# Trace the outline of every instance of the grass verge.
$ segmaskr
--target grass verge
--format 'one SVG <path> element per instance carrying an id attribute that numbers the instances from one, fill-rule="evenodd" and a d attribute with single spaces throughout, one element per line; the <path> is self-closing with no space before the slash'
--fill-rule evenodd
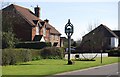
<path id="1" fill-rule="evenodd" d="M 34 75 L 40 75 L 38 76 L 42 75 L 41 76 L 47 75 L 51 75 L 64 72 L 70 71 L 83 69 L 91 67 L 99 66 L 109 64 L 118 62 L 118 57 L 105 57 L 104 59 L 103 57 L 103 61 L 102 65 L 100 62 L 100 58 L 96 58 L 96 60 L 94 61 L 75 61 L 75 64 L 73 65 L 67 65 L 67 60 L 58 60 L 48 59 L 44 59 L 36 61 L 32 61 L 23 63 L 19 63 L 15 65 L 11 65 L 5 66 L 2 67 L 2 71 L 3 77 L 10 77 L 10 75 L 13 77 L 12 75 L 15 75 L 19 77 L 19 75 L 32 75 L 30 76 Z M 7 75 L 9 76 L 4 76 Z M 32 76 L 34 77 L 36 76 Z"/>

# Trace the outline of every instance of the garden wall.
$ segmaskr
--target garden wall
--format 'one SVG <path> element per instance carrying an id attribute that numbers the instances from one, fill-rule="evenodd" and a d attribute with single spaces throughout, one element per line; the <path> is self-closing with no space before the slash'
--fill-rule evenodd
<path id="1" fill-rule="evenodd" d="M 71 54 L 70 57 L 71 55 L 70 59 L 75 59 L 76 57 L 80 59 L 82 59 L 86 58 L 90 59 L 94 57 L 101 57 L 101 53 L 82 53 L 84 54 L 80 53 L 76 53 L 78 54 Z M 108 57 L 108 53 L 102 53 L 102 57 Z M 65 59 L 68 59 L 68 54 L 65 54 Z"/>

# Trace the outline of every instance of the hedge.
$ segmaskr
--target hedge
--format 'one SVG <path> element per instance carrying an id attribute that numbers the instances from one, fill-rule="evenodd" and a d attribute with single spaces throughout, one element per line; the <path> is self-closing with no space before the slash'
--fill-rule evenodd
<path id="1" fill-rule="evenodd" d="M 25 62 L 33 60 L 32 59 L 32 55 L 30 51 L 31 50 L 25 49 L 4 49 L 2 52 L 2 65 L 12 65 L 18 62 Z"/>
<path id="2" fill-rule="evenodd" d="M 45 47 L 47 48 L 41 49 L 40 55 L 41 53 L 41 57 L 44 59 L 62 59 L 64 56 L 64 49 L 63 48 L 51 47 Z"/>
<path id="3" fill-rule="evenodd" d="M 115 56 L 113 57 L 117 56 L 115 57 L 120 57 L 120 50 L 109 50 L 105 52 L 108 52 L 108 56 Z"/>
<path id="4" fill-rule="evenodd" d="M 13 65 L 19 62 L 25 62 L 34 60 L 47 59 L 62 59 L 64 55 L 64 52 L 62 48 L 52 47 L 47 47 L 45 48 L 37 50 L 39 49 L 3 49 L 2 54 L 2 65 Z"/>
<path id="5" fill-rule="evenodd" d="M 41 49 L 47 47 L 51 47 L 51 42 L 36 42 L 32 41 L 34 42 L 22 42 L 15 44 L 15 48 L 26 48 L 29 49 L 27 48 L 32 49 Z"/>

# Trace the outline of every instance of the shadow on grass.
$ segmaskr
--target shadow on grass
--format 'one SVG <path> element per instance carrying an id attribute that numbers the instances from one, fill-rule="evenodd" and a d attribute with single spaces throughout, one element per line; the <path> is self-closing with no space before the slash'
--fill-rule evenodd
<path id="1" fill-rule="evenodd" d="M 3 75 L 0 77 L 45 77 L 45 75 Z"/>
<path id="2" fill-rule="evenodd" d="M 72 60 L 75 61 L 97 61 L 93 59 L 74 59 L 76 60 Z"/>
<path id="3" fill-rule="evenodd" d="M 66 65 L 64 63 L 62 64 L 57 63 L 59 64 L 30 64 L 28 63 L 24 64 L 20 63 L 22 64 L 16 64 L 16 66 L 19 65 L 17 66 L 22 65 L 24 66 L 25 64 L 25 66 L 30 65 Z M 66 64 L 67 64 L 67 63 L 66 62 Z"/>
<path id="4" fill-rule="evenodd" d="M 45 64 L 15 64 L 18 65 L 47 65 Z"/>

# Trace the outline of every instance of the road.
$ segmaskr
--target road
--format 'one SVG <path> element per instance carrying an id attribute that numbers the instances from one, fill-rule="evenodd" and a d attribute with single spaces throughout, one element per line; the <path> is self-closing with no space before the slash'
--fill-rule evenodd
<path id="1" fill-rule="evenodd" d="M 57 74 L 51 77 L 120 77 L 119 73 L 120 74 L 118 71 L 118 67 L 119 65 L 117 64 L 120 64 L 120 63 L 114 63 L 115 64 L 111 64 L 102 66 L 94 67 L 86 69 L 80 70 L 69 72 L 68 72 Z"/>

